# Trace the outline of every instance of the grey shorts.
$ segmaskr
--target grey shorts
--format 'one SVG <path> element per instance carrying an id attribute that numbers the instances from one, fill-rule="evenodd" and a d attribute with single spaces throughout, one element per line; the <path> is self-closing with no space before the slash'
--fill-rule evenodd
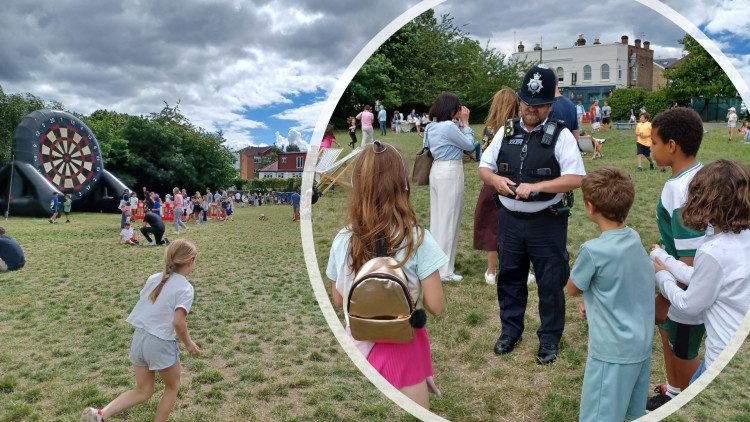
<path id="1" fill-rule="evenodd" d="M 148 333 L 143 328 L 136 328 L 130 348 L 129 355 L 130 362 L 137 366 L 144 366 L 153 371 L 157 371 L 171 367 L 178 361 L 180 352 L 176 340 L 165 340 Z"/>

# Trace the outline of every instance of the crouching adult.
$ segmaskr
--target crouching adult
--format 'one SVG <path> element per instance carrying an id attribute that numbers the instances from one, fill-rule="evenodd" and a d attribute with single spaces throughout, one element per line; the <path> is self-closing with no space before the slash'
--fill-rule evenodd
<path id="1" fill-rule="evenodd" d="M 140 230 L 147 242 L 144 246 L 163 245 L 169 245 L 170 241 L 166 238 L 163 238 L 165 231 L 165 226 L 160 216 L 149 209 L 146 208 L 143 222 L 143 226 Z M 155 242 L 150 237 L 151 233 L 154 236 Z"/>

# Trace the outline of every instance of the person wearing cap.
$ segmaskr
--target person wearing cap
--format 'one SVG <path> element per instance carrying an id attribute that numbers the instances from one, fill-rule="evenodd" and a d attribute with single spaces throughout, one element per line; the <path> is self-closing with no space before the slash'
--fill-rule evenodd
<path id="1" fill-rule="evenodd" d="M 730 107 L 727 114 L 728 126 L 729 141 L 732 141 L 734 129 L 738 120 L 738 116 L 737 116 L 735 107 Z"/>
<path id="2" fill-rule="evenodd" d="M 569 276 L 569 256 L 566 249 L 569 207 L 563 195 L 580 186 L 585 172 L 574 135 L 555 119 L 547 117 L 555 100 L 556 76 L 547 65 L 541 64 L 529 69 L 517 94 L 520 101 L 520 118 L 509 120 L 501 130 L 503 136 L 500 142 L 492 142 L 482 156 L 479 167 L 479 175 L 485 184 L 493 186 L 497 192 L 500 205 L 498 212 L 499 267 L 497 275 L 497 290 L 502 332 L 494 347 L 496 354 L 508 354 L 521 339 L 524 328 L 524 315 L 528 298 L 527 279 L 529 264 L 533 265 L 538 287 L 540 324 L 537 334 L 540 344 L 536 360 L 543 365 L 555 361 L 564 326 L 565 312 L 565 298 L 563 290 Z"/>

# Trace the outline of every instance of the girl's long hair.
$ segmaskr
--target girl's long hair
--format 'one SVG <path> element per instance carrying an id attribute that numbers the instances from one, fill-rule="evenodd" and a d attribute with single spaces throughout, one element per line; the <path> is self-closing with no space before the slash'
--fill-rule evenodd
<path id="1" fill-rule="evenodd" d="M 398 264 L 399 268 L 414 253 L 423 240 L 424 232 L 418 221 L 410 202 L 410 194 L 406 161 L 402 154 L 395 147 L 377 142 L 367 146 L 359 155 L 352 173 L 352 189 L 349 196 L 346 224 L 352 232 L 349 253 L 352 259 L 351 268 L 355 272 L 376 253 L 376 243 L 379 238 L 387 254 L 394 255 L 400 251 L 405 251 L 404 260 Z"/>
<path id="2" fill-rule="evenodd" d="M 503 126 L 508 119 L 517 117 L 519 114 L 519 105 L 516 93 L 510 87 L 504 87 L 494 94 L 487 118 L 485 122 L 485 128 L 489 127 L 496 131 Z"/>
<path id="3" fill-rule="evenodd" d="M 166 250 L 163 259 L 166 265 L 165 271 L 164 271 L 160 282 L 149 295 L 149 298 L 154 304 L 164 285 L 168 281 L 170 277 L 178 268 L 191 262 L 197 255 L 197 250 L 193 243 L 185 239 L 178 239 L 171 243 Z"/>
<path id="4" fill-rule="evenodd" d="M 750 228 L 750 169 L 747 165 L 735 160 L 720 159 L 706 165 L 696 173 L 689 185 L 686 204 L 682 209 L 683 226 L 700 231 L 705 230 L 709 222 L 712 226 L 715 232 L 730 232 L 738 233 L 743 230 Z"/>
<path id="5" fill-rule="evenodd" d="M 334 127 L 332 124 L 328 124 L 326 128 L 324 133 L 324 137 L 330 137 L 335 139 L 334 132 Z"/>

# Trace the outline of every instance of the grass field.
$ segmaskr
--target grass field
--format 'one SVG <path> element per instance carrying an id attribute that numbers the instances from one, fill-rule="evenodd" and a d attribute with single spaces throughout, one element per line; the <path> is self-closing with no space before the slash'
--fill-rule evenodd
<path id="1" fill-rule="evenodd" d="M 449 307 L 444 315 L 428 321 L 435 369 L 435 378 L 444 395 L 443 399 L 432 399 L 431 406 L 433 411 L 451 420 L 558 421 L 577 420 L 580 391 L 587 350 L 587 325 L 577 314 L 577 305 L 583 298 L 568 298 L 566 326 L 557 363 L 544 367 L 535 363 L 538 342 L 535 332 L 539 325 L 535 285 L 530 291 L 524 339 L 513 353 L 501 357 L 493 354 L 493 346 L 500 332 L 496 288 L 485 284 L 483 277 L 486 266 L 484 252 L 472 250 L 472 231 L 475 205 L 481 185 L 477 175 L 478 163 L 465 162 L 465 197 L 455 272 L 465 277 L 461 283 L 443 283 Z M 648 171 L 648 163 L 644 160 L 645 171 L 636 173 L 634 133 L 629 130 L 611 130 L 596 135 L 607 140 L 603 147 L 604 158 L 591 161 L 589 154 L 584 160 L 588 172 L 603 166 L 615 166 L 630 172 L 636 184 L 636 200 L 626 223 L 640 233 L 645 248 L 659 241 L 655 220 L 655 210 L 661 189 L 670 172 Z M 732 366 L 714 388 L 701 395 L 700 406 L 690 405 L 672 420 L 734 420 L 747 414 L 747 392 L 742 393 L 742 384 L 750 380 L 747 373 Z M 330 243 L 345 217 L 346 188 L 322 198 L 314 208 L 315 238 L 321 272 L 325 269 Z M 708 162 L 720 157 L 731 157 L 750 162 L 750 144 L 728 143 L 722 125 L 710 126 L 699 155 L 701 161 Z M 578 190 L 574 211 L 570 219 L 568 246 L 572 264 L 581 243 L 599 235 L 598 228 L 585 217 Z M 389 133 L 385 140 L 399 147 L 412 162 L 422 140 L 415 133 L 398 135 Z M 412 203 L 422 224 L 429 229 L 429 188 L 414 186 L 412 190 Z M 665 381 L 661 344 L 657 334 L 652 363 L 652 387 Z M 735 383 L 726 379 L 736 375 Z M 480 133 L 481 127 L 475 126 L 475 133 Z"/>
<path id="2" fill-rule="evenodd" d="M 236 222 L 224 225 L 212 220 L 181 235 L 195 242 L 199 251 L 197 270 L 189 277 L 197 292 L 187 325 L 203 352 L 199 359 L 183 355 L 183 385 L 170 421 L 405 421 L 414 419 L 380 394 L 349 361 L 330 332 L 312 294 L 300 245 L 300 232 L 288 206 L 236 209 Z M 133 328 L 125 322 L 148 275 L 162 270 L 162 248 L 130 247 L 116 244 L 120 215 L 81 214 L 74 211 L 71 224 L 50 225 L 45 219 L 13 217 L 0 223 L 24 247 L 28 264 L 21 271 L 0 274 L 0 421 L 76 421 L 85 405 L 102 406 L 135 383 L 127 352 Z M 586 326 L 574 311 L 579 299 L 568 300 L 568 319 L 559 361 L 547 368 L 535 364 L 537 317 L 535 291 L 531 291 L 525 339 L 517 350 L 503 358 L 491 353 L 499 331 L 495 288 L 483 283 L 484 254 L 470 249 L 473 211 L 479 188 L 476 163 L 467 163 L 465 202 L 456 271 L 466 277 L 463 282 L 445 286 L 449 308 L 443 316 L 429 320 L 436 379 L 445 397 L 431 400 L 434 412 L 455 421 L 575 421 L 586 352 Z M 748 394 L 750 350 L 747 345 L 706 392 L 670 420 L 749 420 Z M 646 245 L 657 240 L 654 217 L 657 196 L 667 175 L 647 171 L 633 175 L 639 193 L 627 224 L 639 231 Z M 324 269 L 331 241 L 342 223 L 347 188 L 337 188 L 313 206 L 315 238 L 320 266 Z M 604 146 L 604 159 L 585 162 L 588 170 L 612 164 L 632 172 L 636 166 L 631 132 L 613 131 Z M 727 144 L 718 125 L 706 139 L 698 157 L 704 162 L 723 156 L 750 161 L 750 145 Z M 569 249 L 573 257 L 581 242 L 598 235 L 595 226 L 585 219 L 578 200 L 570 225 Z M 152 421 L 160 390 L 159 384 L 156 395 L 146 404 L 114 417 L 113 421 Z M 429 227 L 428 187 L 414 187 L 412 200 L 422 223 Z M 388 135 L 388 141 L 402 148 L 411 159 L 421 143 L 416 134 Z M 654 351 L 652 386 L 664 380 L 660 345 Z M 271 218 L 265 222 L 256 219 L 261 211 Z"/>

